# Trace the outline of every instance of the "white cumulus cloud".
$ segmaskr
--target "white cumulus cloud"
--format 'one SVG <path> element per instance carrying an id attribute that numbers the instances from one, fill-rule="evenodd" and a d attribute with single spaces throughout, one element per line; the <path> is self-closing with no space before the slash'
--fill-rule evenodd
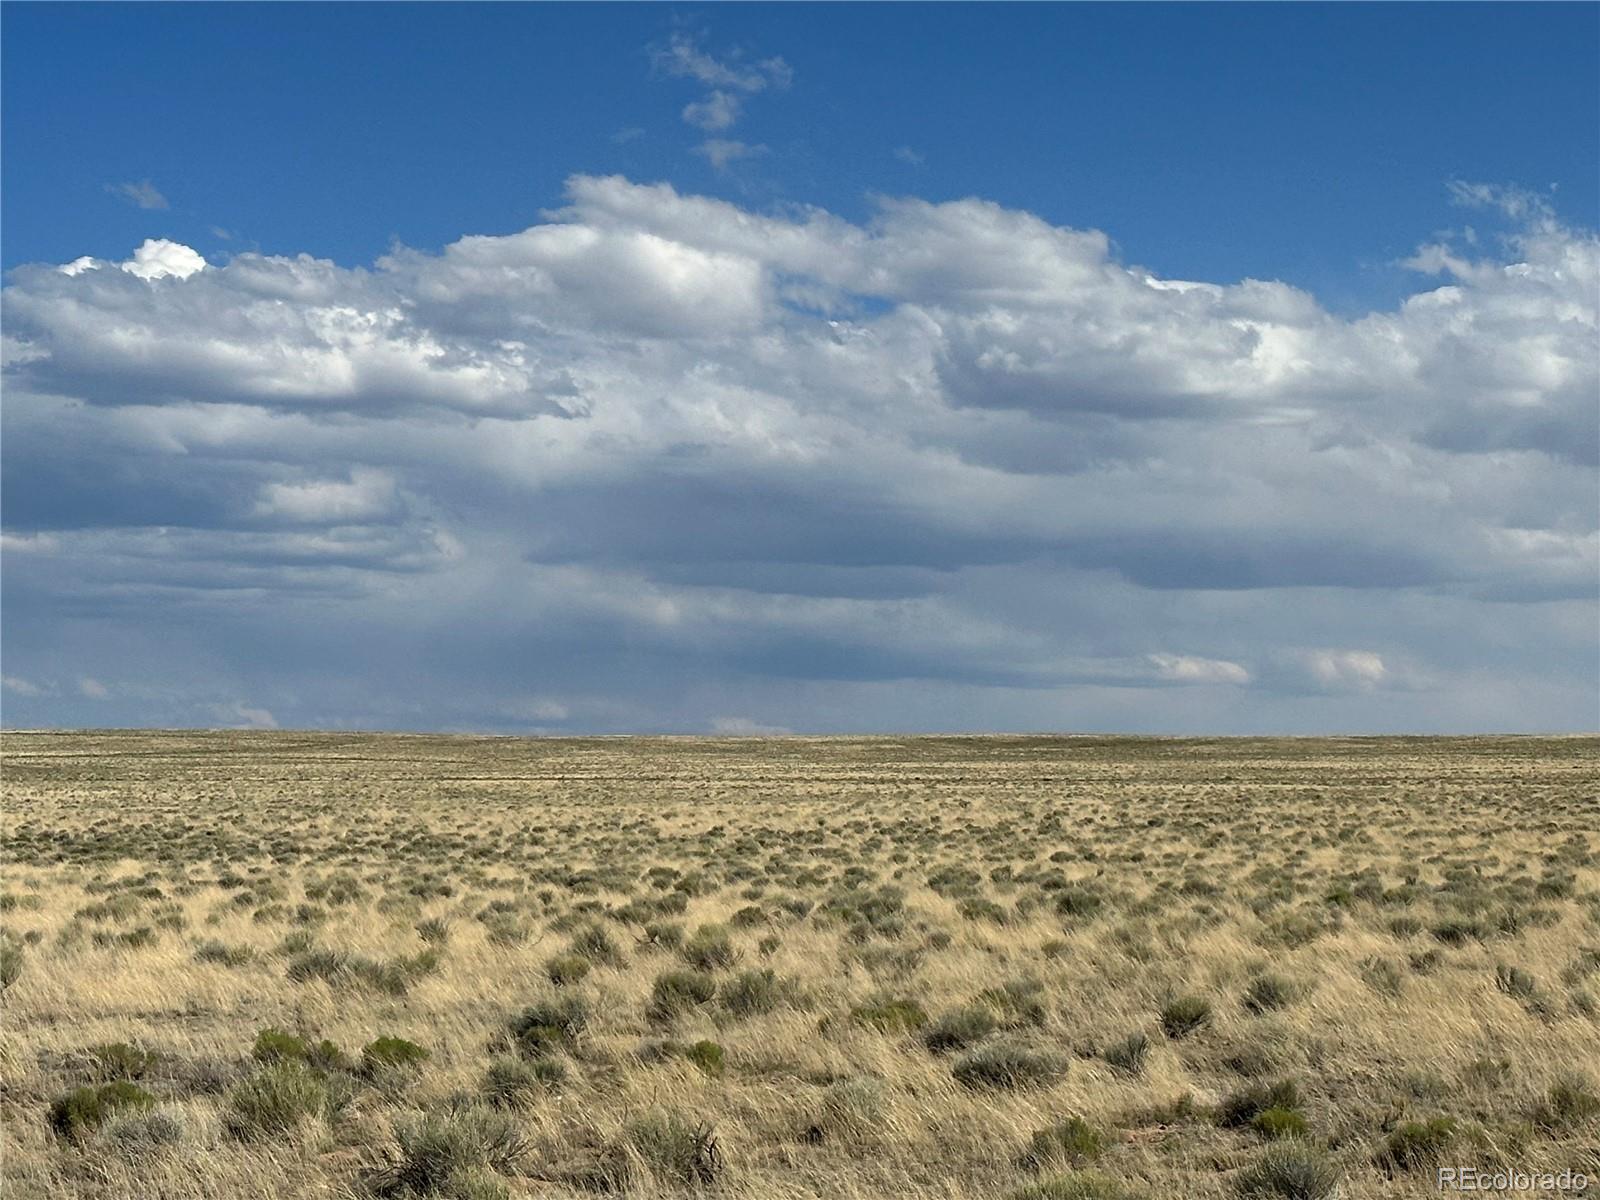
<path id="1" fill-rule="evenodd" d="M 122 269 L 143 279 L 154 280 L 170 277 L 185 279 L 207 267 L 206 259 L 190 247 L 164 239 L 147 239 L 134 253 L 132 258 L 121 265 Z"/>
<path id="2" fill-rule="evenodd" d="M 516 234 L 463 237 L 435 253 L 401 248 L 364 267 L 246 252 L 212 265 L 176 243 L 147 243 L 128 261 L 16 267 L 4 292 L 7 648 L 57 678 L 137 679 L 175 670 L 167 639 L 181 625 L 197 699 L 173 720 L 260 685 L 279 720 L 377 723 L 558 720 L 510 712 L 505 696 L 577 696 L 570 720 L 703 731 L 724 713 L 757 712 L 790 727 L 882 727 L 885 710 L 931 726 L 1070 724 L 1095 711 L 1163 727 L 1221 726 L 1283 728 L 1284 713 L 1416 728 L 1504 709 L 1518 721 L 1558 723 L 1592 697 L 1592 630 L 1600 536 L 1595 505 L 1600 243 L 1529 203 L 1488 210 L 1505 236 L 1442 242 L 1410 297 L 1392 308 L 1349 318 L 1285 282 L 1168 279 L 1117 256 L 1110 236 L 977 199 L 888 198 L 860 222 L 807 208 L 762 209 L 615 176 L 573 178 L 563 205 Z M 717 74 L 757 65 L 683 58 L 685 76 L 744 96 Z"/>

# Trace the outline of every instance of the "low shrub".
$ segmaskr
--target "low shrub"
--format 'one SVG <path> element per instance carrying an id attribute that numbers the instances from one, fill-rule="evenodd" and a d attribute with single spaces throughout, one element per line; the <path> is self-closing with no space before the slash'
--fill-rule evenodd
<path id="1" fill-rule="evenodd" d="M 1390 1171 L 1407 1170 L 1430 1166 L 1439 1163 L 1457 1131 L 1456 1121 L 1447 1117 L 1439 1117 L 1424 1121 L 1402 1123 L 1389 1134 L 1377 1156 L 1379 1165 Z"/>
<path id="2" fill-rule="evenodd" d="M 125 1156 L 140 1157 L 179 1145 L 185 1140 L 188 1128 L 186 1114 L 180 1109 L 156 1107 L 144 1109 L 126 1109 L 113 1115 L 102 1128 L 102 1138 Z"/>
<path id="3" fill-rule="evenodd" d="M 1037 1181 L 1008 1194 L 1008 1200 L 1140 1200 L 1140 1195 L 1113 1178 L 1096 1171 L 1074 1171 Z"/>
<path id="4" fill-rule="evenodd" d="M 893 998 L 873 1002 L 853 1008 L 850 1013 L 850 1018 L 854 1023 L 885 1033 L 897 1034 L 917 1031 L 927 1024 L 928 1017 L 921 1005 L 912 1000 Z"/>
<path id="5" fill-rule="evenodd" d="M 60 1097 L 51 1104 L 48 1116 L 49 1124 L 59 1136 L 77 1139 L 98 1128 L 115 1113 L 152 1108 L 156 1102 L 155 1096 L 129 1081 L 124 1080 L 95 1086 L 80 1087 Z"/>
<path id="6" fill-rule="evenodd" d="M 1100 1157 L 1103 1147 L 1101 1134 L 1080 1118 L 1073 1115 L 1035 1132 L 1023 1157 L 1024 1165 L 1036 1170 L 1062 1166 L 1077 1167 L 1095 1161 Z"/>
<path id="7" fill-rule="evenodd" d="M 1102 1057 L 1113 1069 L 1125 1075 L 1136 1076 L 1143 1072 L 1149 1048 L 1149 1037 L 1142 1032 L 1134 1032 L 1103 1050 Z"/>
<path id="8" fill-rule="evenodd" d="M 559 1059 L 527 1059 L 502 1057 L 490 1063 L 482 1090 L 487 1102 L 498 1108 L 530 1108 L 538 1099 L 557 1091 L 567 1082 L 568 1070 Z"/>
<path id="9" fill-rule="evenodd" d="M 647 1005 L 647 1014 L 657 1021 L 670 1022 L 683 1013 L 701 1005 L 707 1004 L 716 996 L 717 981 L 707 972 L 690 970 L 667 971 L 654 980 L 651 997 Z"/>
<path id="10" fill-rule="evenodd" d="M 216 964 L 228 967 L 240 967 L 255 960 L 255 951 L 245 946 L 232 947 L 216 939 L 210 939 L 198 945 L 193 956 L 196 962 Z"/>
<path id="11" fill-rule="evenodd" d="M 362 1072 L 371 1078 L 386 1073 L 415 1070 L 431 1056 L 431 1051 L 405 1038 L 386 1035 L 375 1039 L 362 1049 Z"/>
<path id="12" fill-rule="evenodd" d="M 288 1134 L 304 1120 L 325 1115 L 330 1110 L 328 1086 L 319 1074 L 300 1062 L 278 1062 L 236 1085 L 228 1094 L 225 1105 L 224 1121 L 230 1133 L 239 1139 L 260 1139 Z"/>
<path id="13" fill-rule="evenodd" d="M 1189 995 L 1173 999 L 1162 1007 L 1159 1016 L 1161 1026 L 1167 1037 L 1176 1040 L 1187 1037 L 1210 1023 L 1213 1013 L 1213 1006 L 1209 1000 L 1201 996 Z"/>
<path id="14" fill-rule="evenodd" d="M 713 1077 L 721 1077 L 725 1070 L 725 1050 L 719 1043 L 709 1040 L 701 1040 L 690 1046 L 685 1053 L 685 1057 L 706 1074 Z"/>
<path id="15" fill-rule="evenodd" d="M 1298 988 L 1290 981 L 1280 976 L 1268 974 L 1255 977 L 1247 987 L 1242 1003 L 1247 1010 L 1256 1015 L 1284 1008 L 1293 1003 L 1298 996 Z"/>
<path id="16" fill-rule="evenodd" d="M 398 1158 L 375 1175 L 372 1188 L 380 1195 L 403 1197 L 445 1194 L 454 1198 L 488 1194 L 503 1195 L 506 1187 L 495 1177 L 514 1171 L 532 1149 L 515 1117 L 484 1106 L 476 1105 L 428 1113 L 397 1125 Z"/>
<path id="17" fill-rule="evenodd" d="M 708 972 L 732 967 L 737 961 L 739 956 L 727 930 L 720 926 L 701 926 L 679 949 L 679 953 L 690 966 L 700 971 Z"/>
<path id="18" fill-rule="evenodd" d="M 545 963 L 545 974 L 555 986 L 567 986 L 581 982 L 589 973 L 592 967 L 591 959 L 579 954 L 569 953 L 554 956 Z"/>
<path id="19" fill-rule="evenodd" d="M 304 1061 L 309 1058 L 310 1050 L 303 1039 L 274 1027 L 268 1027 L 259 1031 L 252 1048 L 252 1056 L 256 1061 L 266 1064 L 291 1061 Z"/>
<path id="20" fill-rule="evenodd" d="M 935 1054 L 964 1050 L 980 1042 L 1000 1027 L 1000 1020 L 990 1007 L 978 1005 L 970 1005 L 944 1014 L 923 1030 L 922 1037 L 925 1046 Z"/>
<path id="21" fill-rule="evenodd" d="M 714 1184 L 725 1169 L 725 1159 L 718 1136 L 712 1126 L 674 1110 L 659 1109 L 643 1114 L 628 1122 L 624 1130 L 625 1139 L 657 1179 L 690 1186 Z"/>
<path id="22" fill-rule="evenodd" d="M 1290 1141 L 1273 1144 L 1235 1177 L 1235 1190 L 1245 1200 L 1331 1200 L 1339 1191 L 1341 1174 L 1337 1167 L 1325 1154 L 1310 1147 Z"/>
<path id="23" fill-rule="evenodd" d="M 569 994 L 539 1001 L 527 1006 L 510 1022 L 509 1030 L 524 1056 L 535 1058 L 544 1057 L 556 1049 L 575 1045 L 583 1033 L 590 1019 L 589 1002 L 579 994 Z"/>
<path id="24" fill-rule="evenodd" d="M 979 1046 L 966 1053 L 952 1067 L 952 1076 L 962 1085 L 971 1088 L 1016 1089 L 1050 1085 L 1065 1076 L 1068 1065 L 1066 1057 L 1058 1052 L 1015 1039 L 1004 1039 Z"/>
<path id="25" fill-rule="evenodd" d="M 1535 1124 L 1549 1130 L 1565 1130 L 1579 1126 L 1600 1113 L 1600 1097 L 1589 1079 L 1576 1075 L 1569 1075 L 1557 1080 L 1548 1090 L 1544 1098 L 1536 1105 L 1531 1115 Z"/>
<path id="26" fill-rule="evenodd" d="M 1216 1124 L 1225 1128 L 1243 1127 L 1250 1124 L 1259 1115 L 1269 1110 L 1299 1111 L 1301 1104 L 1298 1086 L 1293 1080 L 1285 1079 L 1270 1083 L 1256 1083 L 1229 1094 L 1217 1105 Z"/>
<path id="27" fill-rule="evenodd" d="M 1308 1125 L 1304 1116 L 1298 1111 L 1288 1108 L 1272 1107 L 1257 1113 L 1250 1121 L 1251 1127 L 1268 1139 L 1273 1140 L 1289 1137 L 1305 1137 L 1308 1132 Z"/>
<path id="28" fill-rule="evenodd" d="M 124 1080 L 135 1081 L 143 1078 L 159 1056 L 144 1048 L 123 1042 L 101 1044 L 91 1047 L 89 1052 L 95 1061 L 97 1072 L 103 1080 L 110 1081 Z"/>

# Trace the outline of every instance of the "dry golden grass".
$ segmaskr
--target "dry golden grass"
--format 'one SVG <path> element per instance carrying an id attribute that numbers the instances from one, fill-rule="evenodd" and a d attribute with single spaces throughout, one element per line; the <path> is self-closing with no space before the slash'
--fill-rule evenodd
<path id="1" fill-rule="evenodd" d="M 3 941 L 21 972 L 5 991 L 0 1067 L 4 1197 L 456 1197 L 715 1194 L 735 1199 L 1240 1196 L 1276 1148 L 1235 1098 L 1250 1086 L 1293 1081 L 1290 1151 L 1348 1198 L 1436 1194 L 1428 1163 L 1587 1171 L 1599 1187 L 1600 1081 L 1600 813 L 1595 739 L 1132 740 L 1051 738 L 536 740 L 294 734 L 6 734 Z M 130 1075 L 159 1105 L 58 1134 L 48 1114 L 62 1095 Z M 266 1132 L 238 1118 L 265 1071 L 269 1083 L 309 1090 L 314 1113 Z M 348 1057 L 270 1071 L 251 1051 L 263 1028 L 335 1044 Z M 575 997 L 589 1015 L 574 1036 L 514 1039 L 511 1024 L 526 1007 Z M 667 1016 L 651 998 L 659 976 L 692 969 L 705 967 L 714 998 Z M 1093 1127 L 1078 1159 L 1029 1160 L 1032 1135 L 1071 1116 Z M 382 1035 L 410 1039 L 430 1055 L 416 1068 L 363 1069 L 360 1050 Z M 1210 1002 L 1210 1021 L 1179 1038 L 1163 1030 L 1163 1006 L 1186 995 Z M 154 1053 L 150 1063 L 108 1062 L 91 1048 L 116 1042 Z M 514 1104 L 491 1108 L 490 1069 Z M 968 1048 L 929 1049 L 931 1026 Z"/>

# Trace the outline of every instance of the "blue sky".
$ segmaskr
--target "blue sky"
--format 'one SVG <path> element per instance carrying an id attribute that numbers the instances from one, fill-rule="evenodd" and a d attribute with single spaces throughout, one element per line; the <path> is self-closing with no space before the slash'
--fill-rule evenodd
<path id="1" fill-rule="evenodd" d="M 10 724 L 256 724 L 517 730 L 1113 729 L 1183 731 L 1589 728 L 1596 722 L 1595 228 L 1600 207 L 1600 9 L 1589 5 L 997 6 L 37 5 L 4 6 L 5 720 Z"/>
<path id="2" fill-rule="evenodd" d="M 364 265 L 399 242 L 434 250 L 466 233 L 513 233 L 557 203 L 568 175 L 617 173 L 762 205 L 797 201 L 859 219 L 874 193 L 983 197 L 1067 225 L 1107 230 L 1128 259 L 1165 274 L 1201 279 L 1282 278 L 1347 306 L 1393 301 L 1406 284 L 1394 263 L 1433 228 L 1451 223 L 1445 180 L 1492 180 L 1545 190 L 1559 213 L 1583 221 L 1600 206 L 1600 108 L 1595 102 L 1600 13 L 1593 5 L 1200 5 L 876 6 L 248 5 L 8 5 L 5 20 L 5 264 L 119 254 L 145 236 L 173 237 L 210 254 L 248 247 Z M 738 137 L 770 149 L 733 177 L 685 154 L 702 136 L 677 117 L 696 87 L 652 68 L 652 50 L 678 32 L 696 35 L 708 53 L 783 58 L 795 71 L 791 86 L 750 98 Z M 151 214 L 119 201 L 105 183 L 152 180 L 172 207 Z"/>

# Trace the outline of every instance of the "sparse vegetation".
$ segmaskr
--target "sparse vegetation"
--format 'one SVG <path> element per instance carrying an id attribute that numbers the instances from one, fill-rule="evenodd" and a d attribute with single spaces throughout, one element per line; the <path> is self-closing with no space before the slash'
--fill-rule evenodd
<path id="1" fill-rule="evenodd" d="M 655 742 L 169 734 L 8 734 L 0 934 L 3 1191 L 48 1200 L 361 1195 L 379 1200 L 649 1197 L 1087 1200 L 1398 1200 L 1455 1160 L 1560 1171 L 1600 1134 L 1600 1086 L 1576 1070 L 1592 1058 L 1600 980 L 1600 745 L 1590 738 L 1252 742 L 1042 738 Z"/>

